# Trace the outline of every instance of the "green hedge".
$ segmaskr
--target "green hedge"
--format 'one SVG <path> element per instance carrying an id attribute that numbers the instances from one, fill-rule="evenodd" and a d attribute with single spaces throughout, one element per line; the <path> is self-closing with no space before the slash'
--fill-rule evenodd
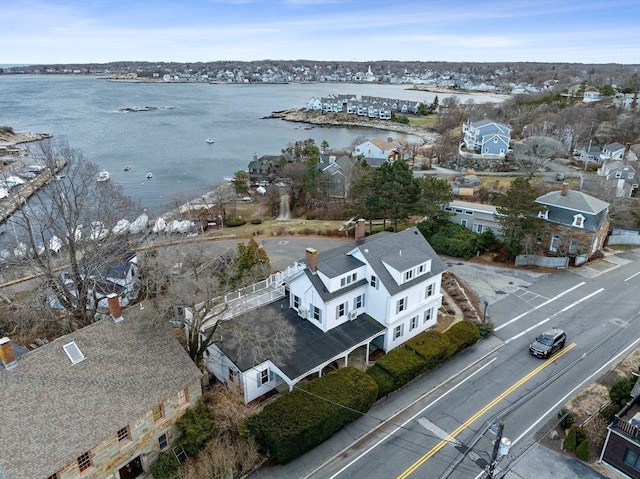
<path id="1" fill-rule="evenodd" d="M 245 424 L 247 429 L 263 447 L 267 449 L 277 464 L 282 464 L 290 461 L 314 448 L 365 412 L 373 405 L 378 395 L 377 385 L 372 377 L 352 367 L 346 367 L 330 373 L 322 377 L 307 383 L 269 404 L 258 414 L 249 418 Z"/>
<path id="2" fill-rule="evenodd" d="M 589 443 L 588 439 L 585 439 L 576 447 L 575 452 L 577 457 L 585 462 L 588 461 L 590 453 L 589 447 Z"/>
<path id="3" fill-rule="evenodd" d="M 425 360 L 425 371 L 436 367 L 446 360 L 448 356 L 450 343 L 447 337 L 437 331 L 429 330 L 413 338 L 405 343 L 405 347 L 413 351 Z"/>
<path id="4" fill-rule="evenodd" d="M 159 457 L 151 469 L 151 473 L 155 479 L 173 479 L 177 477 L 178 472 L 180 469 L 180 465 L 172 451 L 167 451 L 163 452 L 160 452 Z"/>
<path id="5" fill-rule="evenodd" d="M 565 445 L 568 449 L 572 451 L 576 451 L 576 448 L 586 440 L 586 435 L 583 429 L 578 426 L 579 425 L 572 425 L 567 433 L 565 440 Z"/>
<path id="6" fill-rule="evenodd" d="M 229 227 L 236 227 L 241 226 L 246 224 L 246 220 L 234 218 L 230 218 L 224 222 L 224 226 Z"/>
<path id="7" fill-rule="evenodd" d="M 462 350 L 476 343 L 480 338 L 479 330 L 473 322 L 467 320 L 463 320 L 453 324 L 449 329 L 444 332 L 444 334 L 447 338 L 452 346 L 451 350 L 452 354 L 456 354 Z"/>
<path id="8" fill-rule="evenodd" d="M 402 386 L 417 376 L 425 370 L 426 363 L 425 359 L 410 349 L 402 345 L 390 351 L 375 363 L 392 377 L 396 387 Z"/>
<path id="9" fill-rule="evenodd" d="M 382 398 L 397 389 L 397 387 L 394 381 L 392 376 L 379 366 L 375 364 L 366 370 L 366 373 L 372 377 L 376 383 L 378 387 L 378 398 Z"/>
<path id="10" fill-rule="evenodd" d="M 182 433 L 179 439 L 178 444 L 182 446 L 188 455 L 192 456 L 196 454 L 204 447 L 206 443 L 213 434 L 213 423 L 203 400 L 202 396 L 195 407 L 190 409 L 181 417 L 175 422 Z"/>

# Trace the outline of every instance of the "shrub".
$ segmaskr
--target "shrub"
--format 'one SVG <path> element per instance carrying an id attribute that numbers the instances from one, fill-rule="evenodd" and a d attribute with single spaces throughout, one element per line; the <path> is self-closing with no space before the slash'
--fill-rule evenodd
<path id="1" fill-rule="evenodd" d="M 619 412 L 621 408 L 617 406 L 618 405 L 611 403 L 613 404 L 610 404 L 600 411 L 600 415 L 608 422 L 612 422 L 614 418 L 615 415 Z"/>
<path id="2" fill-rule="evenodd" d="M 575 420 L 572 413 L 568 410 L 566 408 L 562 408 L 557 414 L 558 419 L 560 419 L 559 425 L 565 430 L 570 427 L 574 424 Z"/>
<path id="3" fill-rule="evenodd" d="M 173 452 L 170 451 L 160 452 L 158 459 L 151 469 L 151 473 L 155 479 L 174 479 L 180 469 L 180 465 Z"/>
<path id="4" fill-rule="evenodd" d="M 577 446 L 581 444 L 586 438 L 585 432 L 576 424 L 572 425 L 567 433 L 565 440 L 565 444 L 568 449 L 575 452 Z"/>
<path id="5" fill-rule="evenodd" d="M 464 349 L 476 343 L 480 338 L 480 333 L 473 321 L 464 320 L 453 324 L 449 329 L 444 332 L 444 334 L 452 345 L 451 352 L 455 354 Z"/>
<path id="6" fill-rule="evenodd" d="M 484 339 L 494 334 L 494 324 L 491 322 L 480 322 L 475 324 L 480 334 L 480 337 Z"/>
<path id="7" fill-rule="evenodd" d="M 230 218 L 224 222 L 224 226 L 229 227 L 236 227 L 241 226 L 246 224 L 246 220 L 234 218 Z"/>
<path id="8" fill-rule="evenodd" d="M 398 389 L 394 382 L 392 376 L 379 366 L 376 364 L 366 370 L 366 373 L 372 377 L 376 383 L 378 387 L 378 399 L 383 397 Z"/>
<path id="9" fill-rule="evenodd" d="M 252 219 L 251 222 L 251 224 L 256 225 L 258 225 L 262 223 L 262 220 L 260 219 Z"/>
<path id="10" fill-rule="evenodd" d="M 626 403 L 629 399 L 631 394 L 632 389 L 636 381 L 634 376 L 627 378 L 623 377 L 616 379 L 609 392 L 609 396 L 613 404 L 616 405 L 618 410 L 622 408 Z"/>
<path id="11" fill-rule="evenodd" d="M 584 439 L 576 448 L 575 451 L 577 457 L 585 462 L 588 461 L 590 453 L 589 448 L 589 443 L 588 439 Z"/>
<path id="12" fill-rule="evenodd" d="M 365 412 L 372 406 L 378 395 L 377 384 L 371 376 L 351 367 L 345 367 L 303 385 L 266 406 L 261 413 L 251 417 L 245 423 L 247 429 L 263 447 L 268 450 L 276 463 L 282 464 L 290 461 L 312 449 L 324 441 Z"/>
<path id="13" fill-rule="evenodd" d="M 176 424 L 183 433 L 178 442 L 189 455 L 194 455 L 200 451 L 204 446 L 213 433 L 213 424 L 206 407 L 203 398 L 200 398 L 196 406 L 188 410 L 182 417 L 177 420 Z"/>
<path id="14" fill-rule="evenodd" d="M 441 333 L 434 330 L 429 330 L 406 342 L 404 346 L 422 357 L 425 361 L 423 371 L 431 370 L 441 364 L 448 357 L 449 349 L 449 340 Z"/>
<path id="15" fill-rule="evenodd" d="M 410 381 L 424 371 L 426 363 L 425 359 L 420 356 L 404 345 L 394 349 L 378 360 L 376 364 L 389 374 L 393 379 L 395 386 L 399 387 Z"/>

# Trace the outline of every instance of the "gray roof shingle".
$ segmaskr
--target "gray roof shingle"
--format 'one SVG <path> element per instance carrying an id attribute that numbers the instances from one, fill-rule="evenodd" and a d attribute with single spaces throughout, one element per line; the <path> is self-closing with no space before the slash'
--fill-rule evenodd
<path id="1" fill-rule="evenodd" d="M 598 199 L 582 192 L 573 190 L 568 190 L 566 195 L 562 195 L 561 191 L 553 191 L 541 196 L 536 199 L 536 202 L 544 205 L 557 207 L 588 214 L 595 215 L 609 207 L 609 203 Z"/>

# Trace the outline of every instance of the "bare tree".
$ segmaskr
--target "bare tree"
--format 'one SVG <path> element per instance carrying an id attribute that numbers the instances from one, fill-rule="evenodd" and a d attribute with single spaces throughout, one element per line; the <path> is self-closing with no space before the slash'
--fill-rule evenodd
<path id="1" fill-rule="evenodd" d="M 512 146 L 514 153 L 516 162 L 521 170 L 525 171 L 529 177 L 533 177 L 539 170 L 543 169 L 548 162 L 553 158 L 559 156 L 565 157 L 567 154 L 565 147 L 557 140 L 546 137 L 537 136 L 535 137 L 530 137 L 521 142 L 514 142 Z"/>
<path id="2" fill-rule="evenodd" d="M 75 329 L 91 323 L 98 307 L 98 292 L 106 269 L 122 263 L 130 250 L 124 237 L 113 232 L 113 228 L 119 220 L 133 215 L 135 205 L 124 195 L 119 187 L 111 182 L 96 182 L 98 167 L 86 159 L 82 153 L 65 143 L 48 140 L 36 144 L 29 155 L 44 168 L 43 174 L 48 174 L 53 178 L 61 165 L 65 164 L 65 178 L 49 182 L 36 194 L 30 197 L 10 218 L 6 228 L 10 233 L 2 236 L 2 248 L 12 253 L 4 260 L 10 265 L 36 275 L 39 284 L 37 288 L 39 297 L 46 297 L 49 303 L 55 303 L 67 313 L 68 329 Z M 20 204 L 24 199 L 19 191 L 9 199 Z"/>

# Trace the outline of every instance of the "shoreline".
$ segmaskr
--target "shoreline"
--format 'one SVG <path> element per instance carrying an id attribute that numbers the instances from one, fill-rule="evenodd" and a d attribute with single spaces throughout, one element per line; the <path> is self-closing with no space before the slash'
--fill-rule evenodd
<path id="1" fill-rule="evenodd" d="M 287 121 L 311 124 L 322 127 L 365 128 L 396 132 L 418 137 L 426 144 L 434 144 L 440 136 L 436 133 L 422 127 L 406 125 L 392 122 L 388 120 L 364 120 L 359 117 L 351 118 L 354 115 L 349 115 L 345 113 L 323 113 L 318 111 L 308 110 L 301 108 L 294 108 L 285 110 L 277 111 L 272 112 L 269 116 L 263 117 L 263 119 L 279 119 Z"/>

